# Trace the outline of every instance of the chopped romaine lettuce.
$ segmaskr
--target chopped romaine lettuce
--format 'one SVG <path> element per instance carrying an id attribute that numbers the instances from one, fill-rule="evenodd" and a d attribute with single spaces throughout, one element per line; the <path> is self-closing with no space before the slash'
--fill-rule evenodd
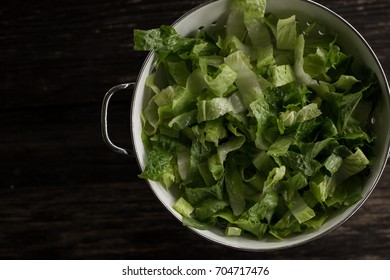
<path id="1" fill-rule="evenodd" d="M 246 233 L 260 239 L 267 234 L 282 239 L 310 228 L 318 229 L 336 209 L 351 205 L 360 199 L 365 170 L 369 168 L 375 138 L 367 124 L 376 102 L 370 101 L 376 89 L 374 76 L 357 74 L 367 72 L 357 68 L 352 58 L 337 45 L 337 35 L 323 30 L 319 36 L 315 21 L 302 31 L 294 14 L 284 19 L 266 13 L 266 0 L 232 0 L 224 31 L 209 34 L 206 29 L 189 38 L 180 36 L 173 27 L 165 26 L 147 31 L 134 30 L 134 50 L 154 50 L 157 58 L 155 70 L 145 82 L 153 95 L 144 108 L 142 116 L 144 141 L 148 159 L 147 164 L 140 177 L 160 182 L 166 187 L 174 188 L 179 197 L 173 208 L 182 215 L 184 225 L 200 229 L 218 225 L 228 236 L 239 236 Z"/>

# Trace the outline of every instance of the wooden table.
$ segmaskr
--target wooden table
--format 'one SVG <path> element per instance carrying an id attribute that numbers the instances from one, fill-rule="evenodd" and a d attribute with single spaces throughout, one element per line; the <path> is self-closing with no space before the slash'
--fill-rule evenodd
<path id="1" fill-rule="evenodd" d="M 377 187 L 362 208 L 346 223 L 322 239 L 296 248 L 266 253 L 253 253 L 234 250 L 211 243 L 196 235 L 184 227 L 163 207 L 144 181 L 137 177 L 140 171 L 135 159 L 115 154 L 104 145 L 100 132 L 100 111 L 103 95 L 112 85 L 135 80 L 146 54 L 132 51 L 132 29 L 137 28 L 147 29 L 173 23 L 179 16 L 204 1 L 200 0 L 134 0 L 104 1 L 100 0 L 18 1 L 2 1 L 0 9 L 0 83 L 1 87 L 0 118 L 0 259 L 11 259 L 237 259 L 390 259 L 390 168 L 388 164 Z M 343 16 L 362 33 L 377 54 L 389 79 L 390 66 L 390 2 L 386 0 L 318 0 L 323 4 Z M 115 96 L 110 109 L 110 132 L 115 143 L 130 148 L 129 115 L 131 93 Z"/>

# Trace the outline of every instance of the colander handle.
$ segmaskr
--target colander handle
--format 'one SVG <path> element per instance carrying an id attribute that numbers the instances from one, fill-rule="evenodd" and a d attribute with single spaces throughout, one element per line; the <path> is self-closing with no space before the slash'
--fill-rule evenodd
<path id="1" fill-rule="evenodd" d="M 131 82 L 130 83 L 126 83 L 117 85 L 113 87 L 105 94 L 102 105 L 101 114 L 101 131 L 103 140 L 108 147 L 115 152 L 121 154 L 129 156 L 134 156 L 134 155 L 133 151 L 128 149 L 122 148 L 112 143 L 109 136 L 108 131 L 108 106 L 111 98 L 116 92 L 129 88 L 133 88 L 135 84 L 135 83 Z"/>

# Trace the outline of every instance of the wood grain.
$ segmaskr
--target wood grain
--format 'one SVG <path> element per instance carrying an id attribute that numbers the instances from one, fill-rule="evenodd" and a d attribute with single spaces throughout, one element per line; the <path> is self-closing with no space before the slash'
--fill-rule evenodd
<path id="1" fill-rule="evenodd" d="M 222 259 L 390 259 L 390 165 L 387 166 L 377 187 L 361 209 L 343 225 L 322 239 L 296 248 L 267 253 L 251 253 L 226 248 L 203 239 L 182 226 L 161 204 L 144 181 L 137 177 L 139 170 L 136 160 L 118 155 L 106 148 L 100 136 L 100 109 L 103 95 L 110 87 L 123 82 L 135 81 L 146 54 L 132 51 L 132 29 L 137 28 L 146 29 L 172 23 L 184 13 L 204 1 L 174 0 L 126 0 L 112 1 L 72 0 L 46 1 L 4 1 L 0 7 L 0 98 L 0 258 L 9 259 Z M 390 71 L 390 6 L 389 0 L 320 0 L 319 2 L 347 19 L 368 41 L 380 60 L 388 78 Z M 110 135 L 119 146 L 131 147 L 129 127 L 129 112 L 132 93 L 128 92 L 114 97 L 110 110 Z"/>

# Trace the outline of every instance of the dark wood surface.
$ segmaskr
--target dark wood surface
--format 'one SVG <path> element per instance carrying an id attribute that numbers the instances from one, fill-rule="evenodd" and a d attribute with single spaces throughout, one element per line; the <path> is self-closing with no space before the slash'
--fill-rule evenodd
<path id="1" fill-rule="evenodd" d="M 377 187 L 361 209 L 346 223 L 322 239 L 296 248 L 268 253 L 251 253 L 226 248 L 206 241 L 181 225 L 161 204 L 144 181 L 138 178 L 139 169 L 135 159 L 115 154 L 104 145 L 100 132 L 100 109 L 103 96 L 108 89 L 116 84 L 135 80 L 146 54 L 132 51 L 132 29 L 137 28 L 146 29 L 172 23 L 182 14 L 205 1 L 199 0 L 127 0 L 109 1 L 96 0 L 22 1 L 2 1 L 0 11 L 0 258 L 9 259 L 237 259 L 390 259 L 390 168 L 388 164 Z M 362 33 L 377 54 L 389 79 L 390 66 L 390 0 L 319 0 L 325 5 L 345 18 Z M 132 92 L 115 96 L 110 108 L 110 134 L 119 146 L 130 147 L 129 113 L 131 96 Z"/>

